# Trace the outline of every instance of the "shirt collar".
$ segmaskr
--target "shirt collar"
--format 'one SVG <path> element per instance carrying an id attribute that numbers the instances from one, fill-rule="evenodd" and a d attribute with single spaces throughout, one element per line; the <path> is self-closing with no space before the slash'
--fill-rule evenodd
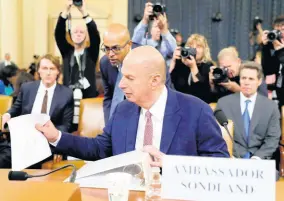
<path id="1" fill-rule="evenodd" d="M 155 102 L 149 110 L 152 115 L 152 116 L 156 117 L 159 121 L 162 121 L 164 116 L 164 113 L 166 105 L 168 93 L 167 88 L 164 86 L 163 90 L 160 96 L 156 102 Z M 141 112 L 143 116 L 145 116 L 147 109 L 143 108 L 141 108 Z"/>
<path id="2" fill-rule="evenodd" d="M 84 49 L 80 50 L 82 51 L 76 51 L 75 49 L 74 54 L 75 57 L 80 56 L 84 54 Z"/>
<path id="3" fill-rule="evenodd" d="M 57 84 L 56 81 L 51 87 L 47 88 L 46 88 L 42 81 L 40 82 L 39 91 L 41 91 L 45 92 L 47 90 L 49 93 L 54 91 Z"/>
<path id="4" fill-rule="evenodd" d="M 245 103 L 246 100 L 250 100 L 252 102 L 250 103 L 255 103 L 257 95 L 257 92 L 249 98 L 245 97 L 242 92 L 240 92 L 241 102 L 241 103 Z"/>

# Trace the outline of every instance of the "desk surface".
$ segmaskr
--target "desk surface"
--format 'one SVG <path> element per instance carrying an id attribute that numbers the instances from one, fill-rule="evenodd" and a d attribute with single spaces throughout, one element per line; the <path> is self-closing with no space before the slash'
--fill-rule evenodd
<path id="1" fill-rule="evenodd" d="M 108 201 L 107 192 L 105 189 L 103 189 L 85 188 L 81 188 L 82 197 L 82 201 Z M 50 175 L 43 177 L 30 179 L 30 180 L 37 181 L 62 181 L 66 179 L 70 174 L 71 173 L 71 169 L 65 169 L 67 170 L 62 170 L 58 172 L 56 172 Z M 284 199 L 284 179 L 281 180 L 276 183 L 276 201 L 283 201 Z M 141 192 L 131 191 L 129 196 L 129 201 L 139 201 L 144 200 L 144 192 Z M 8 174 L 9 170 L 5 169 L 0 169 L 0 187 L 1 185 L 1 181 L 8 181 Z M 28 173 L 33 175 L 46 173 L 50 171 L 48 170 L 27 170 Z"/>

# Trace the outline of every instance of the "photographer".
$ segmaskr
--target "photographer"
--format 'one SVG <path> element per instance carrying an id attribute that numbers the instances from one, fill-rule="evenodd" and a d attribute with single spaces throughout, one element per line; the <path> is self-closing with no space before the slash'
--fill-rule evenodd
<path id="1" fill-rule="evenodd" d="M 218 55 L 218 62 L 220 67 L 216 67 L 214 66 L 210 67 L 209 78 L 209 82 L 212 94 L 212 102 L 217 102 L 219 98 L 223 97 L 230 94 L 241 91 L 240 90 L 240 84 L 239 86 L 240 80 L 239 73 L 241 62 L 241 58 L 240 60 L 239 55 L 235 47 L 229 47 L 221 50 Z M 263 80 L 258 90 L 259 93 L 267 97 L 268 96 L 267 87 Z"/>
<path id="2" fill-rule="evenodd" d="M 162 54 L 166 61 L 168 67 L 173 55 L 173 53 L 176 47 L 176 41 L 170 32 L 168 28 L 168 23 L 166 15 L 164 11 L 164 7 L 160 5 L 156 4 L 156 8 L 161 12 L 153 12 L 154 5 L 149 2 L 145 4 L 144 16 L 140 23 L 135 27 L 134 32 L 132 39 L 133 42 L 143 45 L 149 45 L 155 47 Z M 148 40 L 149 30 L 150 32 L 151 38 Z"/>
<path id="3" fill-rule="evenodd" d="M 186 45 L 187 48 L 177 47 L 174 53 L 172 61 L 170 67 L 169 71 L 171 75 L 172 82 L 176 90 L 186 94 L 190 94 L 199 98 L 208 103 L 210 103 L 210 88 L 208 80 L 208 75 L 210 68 L 212 65 L 210 51 L 206 38 L 204 36 L 197 34 L 192 34 L 188 39 Z"/>
<path id="4" fill-rule="evenodd" d="M 261 19 L 257 16 L 256 16 L 253 21 L 253 30 L 251 31 L 249 36 L 252 53 L 251 61 L 252 60 L 256 57 L 256 53 L 261 50 L 262 46 L 262 36 L 263 32 L 262 23 L 262 19 Z"/>
<path id="5" fill-rule="evenodd" d="M 96 87 L 95 73 L 96 63 L 98 58 L 99 52 L 100 38 L 96 23 L 95 23 L 86 10 L 85 5 L 85 1 L 76 0 L 67 0 L 66 8 L 64 10 L 59 16 L 55 31 L 55 37 L 57 45 L 60 51 L 63 58 L 63 84 L 73 89 L 80 89 L 84 98 L 96 97 L 98 94 Z M 81 13 L 86 23 L 88 34 L 85 27 L 86 26 L 77 26 L 71 29 L 71 39 L 74 46 L 69 43 L 66 38 L 66 23 L 68 15 L 70 21 L 70 10 L 73 4 L 74 4 Z M 87 47 L 87 33 L 89 36 L 89 40 L 90 45 Z"/>
<path id="6" fill-rule="evenodd" d="M 284 48 L 283 50 L 284 44 L 284 15 L 278 17 L 274 20 L 273 25 L 274 31 L 267 31 L 267 30 L 263 32 L 262 41 L 263 45 L 262 54 L 262 62 L 263 70 L 266 80 L 267 85 L 268 83 L 268 89 L 271 91 L 276 90 L 277 97 L 279 105 L 279 110 L 284 104 L 284 88 L 283 83 L 284 67 L 283 69 L 284 63 Z"/>

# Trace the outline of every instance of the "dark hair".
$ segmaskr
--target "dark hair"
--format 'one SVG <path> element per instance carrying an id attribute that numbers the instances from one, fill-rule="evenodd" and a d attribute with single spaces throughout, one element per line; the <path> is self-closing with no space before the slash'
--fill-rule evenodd
<path id="1" fill-rule="evenodd" d="M 6 86 L 8 86 L 10 82 L 9 83 L 8 78 L 10 78 L 17 75 L 18 71 L 18 70 L 17 66 L 13 65 L 8 65 L 3 68 L 2 69 L 0 73 L 0 77 L 2 81 L 3 81 Z"/>
<path id="2" fill-rule="evenodd" d="M 273 26 L 275 26 L 277 24 L 283 23 L 284 21 L 284 15 L 279 15 L 281 16 L 276 17 L 274 21 L 273 22 Z"/>
<path id="3" fill-rule="evenodd" d="M 18 79 L 17 77 L 16 83 L 14 87 L 14 94 L 12 95 L 17 96 L 23 83 L 30 82 L 30 81 L 34 81 L 34 77 L 29 73 L 22 71 L 19 74 Z"/>

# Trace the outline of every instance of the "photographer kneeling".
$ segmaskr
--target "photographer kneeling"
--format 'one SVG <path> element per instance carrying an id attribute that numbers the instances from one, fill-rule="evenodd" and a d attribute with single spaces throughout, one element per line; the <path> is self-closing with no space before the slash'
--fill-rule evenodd
<path id="1" fill-rule="evenodd" d="M 208 103 L 210 103 L 210 89 L 208 80 L 208 74 L 211 66 L 213 65 L 208 44 L 206 39 L 204 36 L 197 34 L 193 34 L 188 38 L 185 48 L 177 47 L 173 55 L 173 58 L 170 67 L 169 71 L 171 74 L 171 79 L 175 89 L 183 93 L 190 94 L 199 98 Z"/>
<path id="2" fill-rule="evenodd" d="M 219 98 L 223 97 L 230 94 L 241 91 L 240 90 L 240 86 L 239 84 L 240 80 L 239 73 L 241 62 L 241 58 L 240 60 L 239 55 L 235 47 L 229 47 L 221 50 L 218 55 L 218 62 L 220 67 L 218 67 L 214 66 L 210 67 L 209 78 L 209 82 L 211 90 L 212 103 L 213 102 L 217 102 Z M 266 83 L 262 82 L 258 89 L 258 92 L 263 95 L 267 97 L 268 95 Z"/>

